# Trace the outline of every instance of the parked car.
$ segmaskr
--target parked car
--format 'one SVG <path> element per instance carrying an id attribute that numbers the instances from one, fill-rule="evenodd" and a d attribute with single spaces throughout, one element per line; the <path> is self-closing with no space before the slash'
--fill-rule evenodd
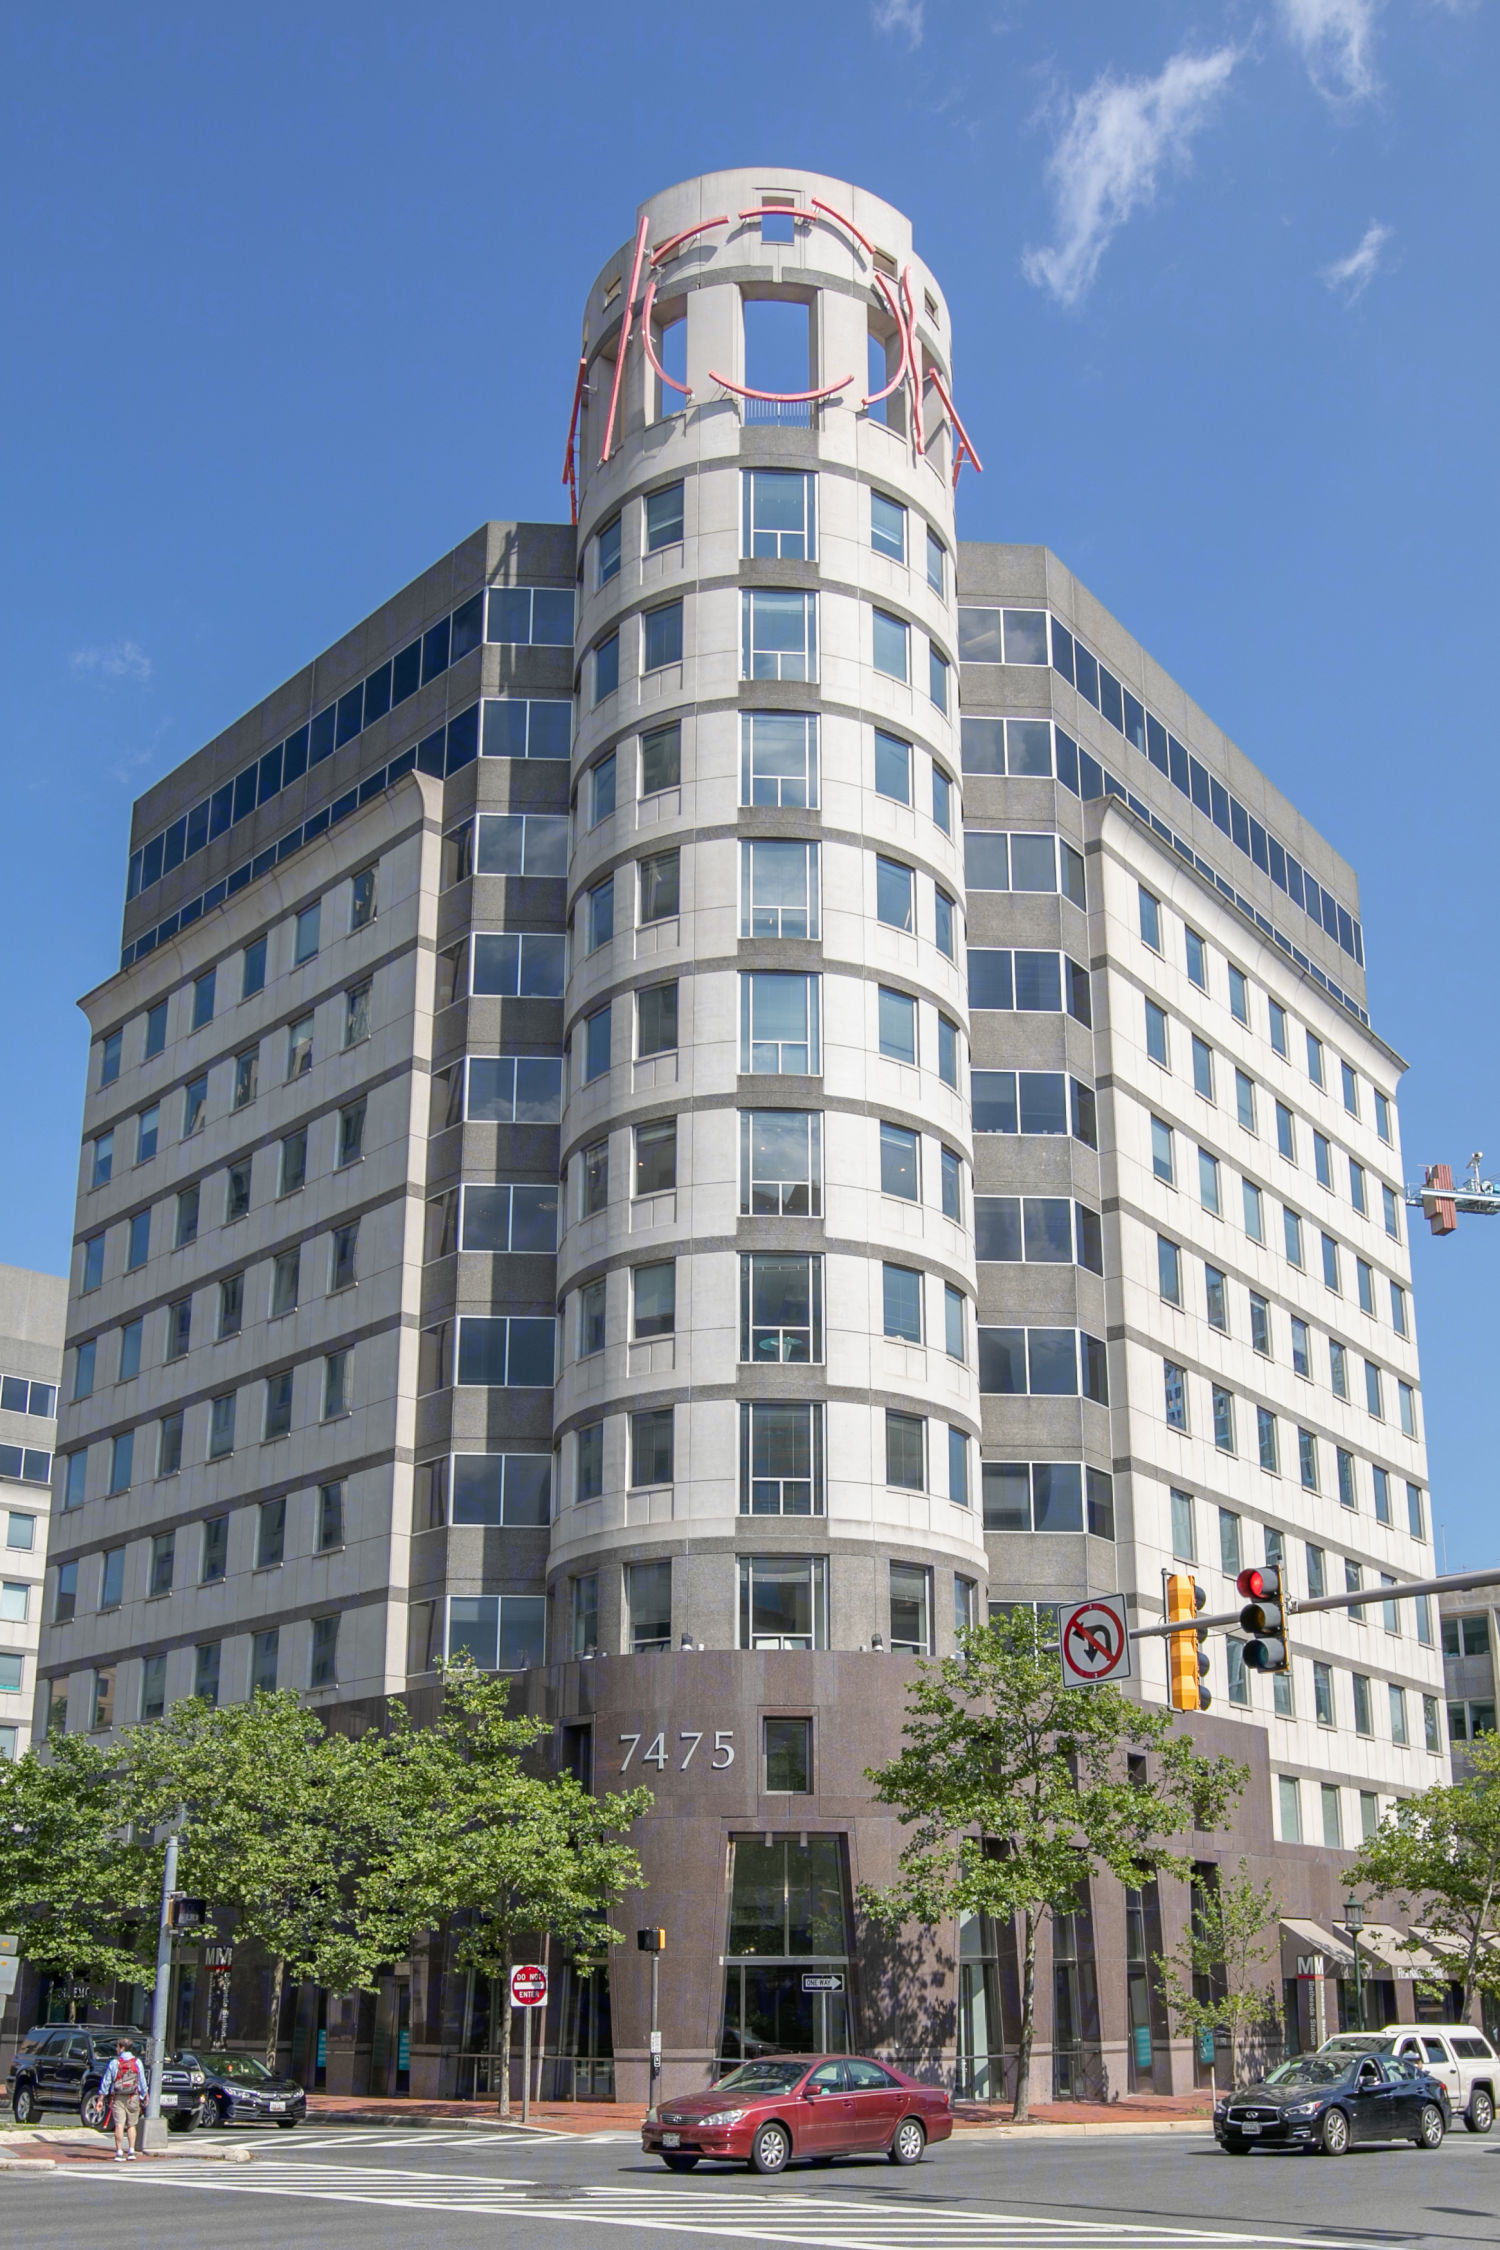
<path id="1" fill-rule="evenodd" d="M 8 2075 L 8 2095 L 16 2124 L 29 2124 L 49 2111 L 75 2112 L 86 2125 L 107 2130 L 108 2118 L 99 2092 L 104 2070 L 126 2038 L 142 2058 L 145 2042 L 130 2026 L 71 2025 L 38 2026 L 21 2039 Z M 172 2057 L 163 2071 L 162 2112 L 171 2130 L 191 2128 L 205 2094 L 206 2078 L 192 2057 Z"/>
<path id="2" fill-rule="evenodd" d="M 181 2058 L 204 2076 L 203 2121 L 210 2125 L 251 2124 L 265 2123 L 290 2128 L 305 2120 L 307 2103 L 305 2088 L 295 2079 L 273 2073 L 255 2056 L 218 2054 L 192 2055 Z"/>
<path id="3" fill-rule="evenodd" d="M 1407 2059 L 1419 2063 L 1445 2086 L 1452 2109 L 1471 2133 L 1486 2134 L 1491 2130 L 1500 2098 L 1500 2059 L 1486 2037 L 1471 2025 L 1392 2025 L 1379 2032 L 1342 2033 L 1327 2039 L 1317 2051 L 1321 2054 L 1370 2053 Z"/>
<path id="4" fill-rule="evenodd" d="M 1452 2117 L 1446 2090 L 1438 2080 L 1407 2058 L 1388 2059 L 1372 2054 L 1319 2054 L 1297 2056 L 1269 2072 L 1263 2081 L 1224 2097 L 1215 2107 L 1213 2125 L 1216 2140 L 1227 2153 L 1246 2156 L 1258 2145 L 1314 2150 L 1321 2155 L 1342 2156 L 1352 2146 L 1406 2139 L 1427 2150 L 1440 2148 Z"/>
<path id="5" fill-rule="evenodd" d="M 889 2065 L 863 2057 L 781 2056 L 746 2061 L 704 2093 L 673 2097 L 649 2111 L 641 2132 L 644 2152 L 659 2155 L 670 2171 L 690 2172 L 702 2159 L 740 2161 L 762 2175 L 778 2173 L 795 2159 L 827 2164 L 840 2155 L 880 2154 L 899 2166 L 918 2163 L 928 2143 L 947 2139 L 952 2133 L 951 2102 L 945 2090 L 923 2085 Z"/>

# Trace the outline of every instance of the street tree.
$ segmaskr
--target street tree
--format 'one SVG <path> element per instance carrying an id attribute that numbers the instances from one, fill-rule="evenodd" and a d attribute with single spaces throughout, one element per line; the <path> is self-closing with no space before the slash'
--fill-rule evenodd
<path id="1" fill-rule="evenodd" d="M 154 1948 L 162 1855 L 131 1834 L 114 1755 L 82 1736 L 59 1733 L 48 1742 L 45 1757 L 33 1749 L 14 1762 L 0 1764 L 0 1927 L 19 1936 L 21 1954 L 36 1969 L 69 1981 L 154 1983 Z M 77 2011 L 70 1993 L 69 2021 Z"/>
<path id="2" fill-rule="evenodd" d="M 898 1879 L 887 1890 L 864 1889 L 861 1902 L 875 1921 L 892 1930 L 912 1922 L 931 1927 L 965 1912 L 1019 1925 L 1021 2003 L 1014 2119 L 1026 2118 L 1035 2017 L 1035 1958 L 1038 1933 L 1051 1916 L 1074 1909 L 1090 1876 L 1105 1870 L 1132 1888 L 1191 1865 L 1170 1843 L 1187 1830 L 1217 1828 L 1245 1782 L 1245 1770 L 1225 1757 L 1202 1758 L 1165 1713 L 1131 1702 L 1114 1686 L 1065 1688 L 1056 1647 L 1044 1644 L 1032 1611 L 1018 1607 L 1008 1617 L 962 1634 L 957 1655 L 919 1668 L 909 1692 L 903 1749 L 893 1761 L 868 1773 L 877 1800 L 894 1808 L 911 1835 L 900 1855 Z"/>
<path id="3" fill-rule="evenodd" d="M 248 1702 L 215 1708 L 194 1697 L 177 1702 L 163 1720 L 132 1729 L 119 1747 L 123 1793 L 136 1823 L 147 1828 L 180 1827 L 180 1887 L 235 1911 L 237 1935 L 260 1943 L 271 1961 L 271 1988 L 265 2048 L 267 2067 L 275 2067 L 284 1983 L 309 1979 L 337 1993 L 372 1986 L 385 1960 L 379 1953 L 375 1924 L 358 1910 L 358 1883 L 378 1820 L 380 1746 L 378 1735 L 356 1741 L 330 1732 L 293 1692 L 256 1693 Z"/>
<path id="4" fill-rule="evenodd" d="M 1439 1783 L 1398 1802 L 1362 1847 L 1349 1873 L 1350 1883 L 1394 1900 L 1403 1919 L 1419 1919 L 1424 1938 L 1405 1941 L 1406 1950 L 1421 1951 L 1424 1942 L 1446 1958 L 1463 1987 L 1463 2016 L 1468 2017 L 1476 1991 L 1500 2000 L 1500 1734 L 1479 1735 L 1465 1748 L 1471 1774 L 1457 1783 Z"/>
<path id="5" fill-rule="evenodd" d="M 654 1801 L 646 1788 L 592 1797 L 571 1774 L 545 1771 L 538 1754 L 550 1723 L 508 1710 L 509 1681 L 484 1675 L 467 1658 L 445 1667 L 441 1708 L 431 1724 L 414 1728 L 402 1707 L 393 1706 L 380 1777 L 380 1821 L 384 1824 L 358 1888 L 360 1910 L 382 1933 L 380 1948 L 388 1958 L 405 1953 L 420 1932 L 453 1921 L 455 1963 L 501 1982 L 501 2114 L 509 2114 L 512 2013 L 508 1980 L 522 1939 L 550 1937 L 563 1950 L 593 1949 L 620 1941 L 607 1919 L 609 1909 L 644 1877 L 626 1832 Z"/>
<path id="6" fill-rule="evenodd" d="M 1215 1881 L 1194 1881 L 1189 1924 L 1176 1950 L 1152 1961 L 1170 2017 L 1179 2032 L 1195 2038 L 1227 2030 L 1230 2044 L 1230 2089 L 1237 2083 L 1241 2048 L 1250 2033 L 1279 2020 L 1280 2010 L 1274 1982 L 1257 1982 L 1258 1971 L 1276 1955 L 1268 1934 L 1279 1921 L 1281 1909 L 1272 1884 L 1255 1885 L 1242 1858 L 1231 1875 L 1217 1868 Z"/>

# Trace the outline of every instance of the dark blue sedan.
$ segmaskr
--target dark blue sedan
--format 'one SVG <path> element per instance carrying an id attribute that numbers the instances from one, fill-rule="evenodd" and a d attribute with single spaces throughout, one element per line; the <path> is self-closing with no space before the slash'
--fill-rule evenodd
<path id="1" fill-rule="evenodd" d="M 1270 2071 L 1262 2081 L 1225 2097 L 1215 2107 L 1213 2125 L 1216 2140 L 1227 2153 L 1245 2156 L 1258 2146 L 1309 2151 L 1340 2157 L 1356 2146 L 1408 2140 L 1425 2151 L 1440 2148 L 1450 2124 L 1450 2104 L 1442 2083 L 1422 2070 L 1369 2055 L 1300 2055 Z"/>

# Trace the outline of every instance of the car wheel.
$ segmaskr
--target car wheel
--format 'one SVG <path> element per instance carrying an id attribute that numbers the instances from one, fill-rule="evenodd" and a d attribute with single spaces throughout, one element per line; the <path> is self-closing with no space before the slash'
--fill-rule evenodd
<path id="1" fill-rule="evenodd" d="M 1225 2152 L 1234 2156 L 1248 2156 L 1251 2152 L 1250 2143 L 1242 2139 L 1238 2140 L 1226 2140 L 1223 2144 Z"/>
<path id="2" fill-rule="evenodd" d="M 1318 2154 L 1330 2157 L 1340 2157 L 1347 2153 L 1350 2140 L 1348 2116 L 1340 2109 L 1334 2108 L 1325 2113 L 1318 2133 L 1317 2144 Z"/>
<path id="3" fill-rule="evenodd" d="M 1474 2088 L 1463 2119 L 1466 2129 L 1472 2133 L 1484 2135 L 1490 2131 L 1494 2123 L 1495 2107 L 1491 2094 L 1485 2088 Z"/>
<path id="4" fill-rule="evenodd" d="M 13 2119 L 17 2125 L 27 2125 L 42 2114 L 34 2088 L 30 2083 L 22 2083 L 15 2088 L 12 2098 Z"/>
<path id="5" fill-rule="evenodd" d="M 80 2105 L 80 2118 L 83 2125 L 102 2132 L 109 2130 L 109 2116 L 108 2109 L 99 2091 L 96 2089 L 84 2095 Z"/>
<path id="6" fill-rule="evenodd" d="M 770 2123 L 760 2129 L 754 2138 L 750 2160 L 751 2169 L 762 2175 L 778 2174 L 786 2167 L 791 2155 L 790 2138 L 785 2128 L 778 2123 Z"/>
<path id="7" fill-rule="evenodd" d="M 685 2153 L 663 2153 L 663 2162 L 668 2170 L 675 2173 L 688 2173 L 695 2169 L 699 2161 L 697 2154 Z"/>
<path id="8" fill-rule="evenodd" d="M 1435 2103 L 1425 2103 L 1420 2113 L 1415 2145 L 1427 2151 L 1440 2148 L 1446 2134 L 1441 2110 Z"/>
<path id="9" fill-rule="evenodd" d="M 903 2167 L 916 2164 L 921 2160 L 926 2144 L 926 2132 L 920 2121 L 914 2118 L 907 2118 L 898 2123 L 888 2155 L 890 2163 Z"/>

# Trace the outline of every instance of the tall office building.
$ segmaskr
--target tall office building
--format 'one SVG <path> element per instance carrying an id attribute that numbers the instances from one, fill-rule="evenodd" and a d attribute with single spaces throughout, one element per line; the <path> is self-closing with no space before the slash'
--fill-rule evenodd
<path id="1" fill-rule="evenodd" d="M 50 1507 L 57 1399 L 68 1292 L 64 1278 L 0 1264 L 0 1500 L 4 1529 L 0 1569 L 0 1759 L 15 1759 L 30 1747 Z"/>
<path id="2" fill-rule="evenodd" d="M 669 1929 L 662 2021 L 668 2089 L 766 2046 L 870 2046 L 998 2091 L 1016 2042 L 1011 1936 L 976 1920 L 890 1947 L 857 1914 L 858 1887 L 890 1880 L 904 1833 L 863 1778 L 897 1749 L 912 1667 L 995 1607 L 1119 1591 L 1142 1625 L 1160 1621 L 1164 1568 L 1195 1568 L 1221 1610 L 1241 1563 L 1280 1559 L 1296 1590 L 1425 1575 L 1430 1536 L 1393 1095 L 1402 1064 L 1369 1023 L 1355 875 L 1053 556 L 1041 548 L 956 544 L 953 486 L 987 419 L 982 396 L 955 405 L 950 310 L 897 211 L 813 174 L 715 174 L 654 197 L 588 292 L 572 441 L 576 526 L 489 523 L 137 804 L 120 968 L 84 1000 L 94 1033 L 73 1278 L 53 1604 L 41 1665 L 69 1727 L 149 1719 L 178 1696 L 292 1686 L 349 1724 L 397 1694 L 429 1709 L 438 1657 L 467 1648 L 554 1720 L 556 1754 L 601 1787 L 647 1781 L 658 1802 L 637 1833 L 650 1888 L 622 1916 Z M 1441 1770 L 1441 1663 L 1429 1610 L 1393 1596 L 1387 1609 L 1309 1620 L 1289 1681 L 1252 1680 L 1233 1640 L 1213 1644 L 1214 1710 L 1193 1731 L 1251 1768 L 1234 1828 L 1191 1849 L 1274 1869 L 1285 1912 L 1294 2039 L 1336 2008 L 1342 1856 L 1379 1808 Z M 1094 1887 L 1043 1948 L 1039 2091 L 1190 2083 L 1195 2065 L 1150 1998 L 1146 1960 L 1186 1926 L 1187 1884 Z M 434 1946 L 366 2002 L 301 1996 L 291 2055 L 338 2087 L 488 2088 L 499 2012 Z M 648 1963 L 630 1946 L 595 1974 L 560 1962 L 545 2032 L 549 2091 L 646 2088 Z M 1133 1692 L 1163 1700 L 1164 1659 L 1145 1643 Z"/>

